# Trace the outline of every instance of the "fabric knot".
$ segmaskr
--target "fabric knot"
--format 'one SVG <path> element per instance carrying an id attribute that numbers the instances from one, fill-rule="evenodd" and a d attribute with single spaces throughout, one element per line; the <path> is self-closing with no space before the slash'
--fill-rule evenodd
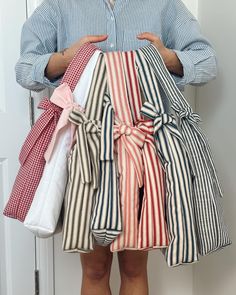
<path id="1" fill-rule="evenodd" d="M 185 149 L 187 151 L 182 135 L 179 129 L 178 128 L 177 123 L 174 116 L 172 114 L 162 113 L 158 113 L 158 112 L 153 104 L 149 102 L 145 102 L 142 108 L 141 109 L 141 113 L 149 118 L 153 120 L 154 128 L 154 133 L 157 137 L 159 132 L 165 132 L 163 133 L 169 132 L 180 141 L 182 145 Z M 156 140 L 156 144 L 159 152 L 159 142 L 160 141 Z M 163 159 L 163 164 L 164 162 L 164 157 Z"/>
<path id="2" fill-rule="evenodd" d="M 110 99 L 106 94 L 104 97 L 103 107 L 104 107 L 102 122 L 101 139 L 101 147 L 100 160 L 103 161 L 112 161 L 113 159 L 114 145 L 113 147 L 114 138 L 113 133 L 114 117 L 114 113 L 112 105 Z"/>
<path id="3" fill-rule="evenodd" d="M 68 126 L 68 120 L 70 112 L 75 108 L 79 109 L 80 111 L 84 111 L 83 110 L 74 100 L 73 93 L 72 93 L 70 88 L 67 83 L 63 83 L 55 89 L 51 97 L 51 102 L 62 109 L 62 112 L 60 118 L 58 122 L 55 130 L 53 134 L 52 139 L 45 153 L 44 157 L 47 162 L 49 162 L 56 144 L 59 135 L 61 130 L 66 127 Z M 75 128 L 73 124 L 71 124 L 70 149 L 72 147 L 73 137 L 74 139 Z"/>
<path id="4" fill-rule="evenodd" d="M 142 150 L 146 136 L 144 132 L 136 127 L 120 123 L 121 124 L 114 125 L 114 139 L 119 141 L 118 142 L 118 143 L 123 145 L 126 151 L 134 165 L 139 185 L 139 187 L 142 187 L 143 183 L 143 171 Z"/>
<path id="5" fill-rule="evenodd" d="M 165 126 L 167 127 L 176 125 L 175 119 L 172 114 L 164 113 L 163 112 L 159 113 L 153 104 L 149 102 L 145 102 L 143 105 L 143 107 L 141 109 L 141 114 L 153 120 L 154 128 L 154 133 L 157 133 L 158 131 L 159 130 Z"/>
<path id="6" fill-rule="evenodd" d="M 156 132 L 161 128 L 162 128 L 163 125 L 166 125 L 172 123 L 174 121 L 174 117 L 173 119 L 172 115 L 165 113 L 159 114 L 156 112 L 154 120 L 154 132 Z"/>
<path id="7" fill-rule="evenodd" d="M 201 121 L 202 121 L 202 120 L 199 114 L 193 112 L 192 108 L 190 107 L 186 107 L 188 108 L 179 111 L 179 117 L 182 118 L 180 119 L 185 118 L 191 122 L 197 123 Z"/>
<path id="8" fill-rule="evenodd" d="M 76 143 L 78 154 L 78 166 L 81 170 L 81 179 L 83 184 L 88 183 L 93 183 L 93 189 L 98 188 L 99 180 L 99 168 L 100 163 L 99 159 L 100 151 L 101 129 L 101 122 L 98 120 L 91 120 L 86 118 L 85 114 L 76 109 L 75 109 L 70 113 L 69 120 L 77 126 L 76 135 Z"/>
<path id="9" fill-rule="evenodd" d="M 39 103 L 37 108 L 40 109 L 47 111 L 47 110 L 51 110 L 57 113 L 61 113 L 62 109 L 49 100 L 47 97 L 44 97 Z"/>
<path id="10" fill-rule="evenodd" d="M 120 134 L 123 135 L 127 135 L 127 136 L 131 135 L 132 131 L 132 129 L 128 126 L 124 124 L 120 126 Z"/>
<path id="11" fill-rule="evenodd" d="M 154 131 L 153 121 L 151 120 L 140 120 L 136 122 L 136 127 L 141 131 L 145 133 L 145 142 L 150 144 L 154 147 L 155 147 L 154 140 L 154 135 L 153 137 Z"/>

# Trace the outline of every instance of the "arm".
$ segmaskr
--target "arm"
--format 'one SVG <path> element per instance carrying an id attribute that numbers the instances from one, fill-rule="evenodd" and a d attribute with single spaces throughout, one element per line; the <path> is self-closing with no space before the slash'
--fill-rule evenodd
<path id="1" fill-rule="evenodd" d="M 90 35 L 83 37 L 78 41 L 73 44 L 68 48 L 65 49 L 61 52 L 59 52 L 52 54 L 48 62 L 47 66 L 45 70 L 45 75 L 46 75 L 48 79 L 54 79 L 63 74 L 76 53 L 81 46 L 86 43 L 95 43 L 103 41 L 107 39 L 108 35 Z"/>
<path id="2" fill-rule="evenodd" d="M 60 52 L 57 52 L 57 21 L 60 14 L 57 10 L 58 8 L 55 2 L 57 0 L 46 0 L 38 7 L 32 15 L 25 23 L 23 26 L 21 38 L 21 55 L 15 67 L 16 73 L 16 79 L 19 84 L 25 88 L 36 91 L 41 91 L 47 87 L 54 88 L 59 85 L 60 80 L 74 56 L 75 54 L 82 45 L 87 42 L 100 42 L 106 40 L 108 36 L 106 35 L 89 35 L 82 38 L 67 48 Z"/>
<path id="3" fill-rule="evenodd" d="M 175 81 L 180 88 L 183 88 L 186 84 L 197 85 L 202 85 L 215 78 L 217 73 L 217 65 L 215 53 L 209 42 L 201 33 L 200 27 L 197 21 L 180 0 L 172 0 L 172 8 L 169 4 L 169 22 L 166 21 L 166 26 L 167 28 L 165 44 L 166 47 L 173 50 L 177 56 L 183 67 L 183 78 L 173 74 Z"/>
<path id="4" fill-rule="evenodd" d="M 55 79 L 49 80 L 45 75 L 45 69 L 51 56 L 57 49 L 57 36 L 56 7 L 54 7 L 54 1 L 44 1 L 35 11 L 29 19 L 23 25 L 21 37 L 21 51 L 20 57 L 15 67 L 16 75 L 16 79 L 19 84 L 25 88 L 36 91 L 40 91 L 47 87 L 56 87 L 59 83 L 59 77 Z"/>
<path id="5" fill-rule="evenodd" d="M 149 32 L 145 32 L 137 36 L 140 39 L 146 39 L 153 43 L 157 48 L 176 83 L 181 90 L 188 84 L 195 85 L 201 85 L 216 77 L 217 71 L 216 59 L 214 51 L 210 44 L 201 34 L 199 25 L 197 21 L 184 5 L 181 0 L 169 0 L 166 8 L 163 13 L 163 41 L 157 36 Z"/>

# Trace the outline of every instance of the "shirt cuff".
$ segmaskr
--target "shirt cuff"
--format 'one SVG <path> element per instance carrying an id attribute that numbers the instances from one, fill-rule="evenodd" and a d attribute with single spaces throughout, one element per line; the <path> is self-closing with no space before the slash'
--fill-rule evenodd
<path id="1" fill-rule="evenodd" d="M 32 80 L 41 84 L 47 87 L 54 88 L 58 86 L 61 79 L 61 77 L 55 78 L 57 79 L 49 80 L 45 75 L 45 70 L 50 58 L 53 53 L 47 53 L 49 54 L 42 55 L 38 57 L 36 61 L 33 65 L 32 70 Z"/>
<path id="2" fill-rule="evenodd" d="M 175 82 L 180 89 L 183 90 L 185 85 L 189 84 L 194 81 L 195 77 L 195 67 L 192 61 L 189 57 L 187 52 L 177 50 L 173 50 L 176 54 L 180 61 L 183 67 L 183 75 L 182 77 L 172 74 L 172 76 Z"/>

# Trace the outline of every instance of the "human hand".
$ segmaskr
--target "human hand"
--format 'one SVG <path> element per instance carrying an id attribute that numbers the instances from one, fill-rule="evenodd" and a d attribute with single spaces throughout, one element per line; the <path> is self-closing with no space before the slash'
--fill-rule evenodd
<path id="1" fill-rule="evenodd" d="M 56 78 L 62 75 L 65 71 L 80 47 L 86 43 L 94 43 L 103 41 L 107 39 L 108 35 L 88 35 L 83 37 L 69 47 L 59 52 L 55 52 L 50 58 L 45 70 L 45 76 L 49 79 L 51 80 Z"/>
<path id="2" fill-rule="evenodd" d="M 138 35 L 137 36 L 138 39 L 142 40 L 144 39 L 150 41 L 158 50 L 165 62 L 166 57 L 169 55 L 171 50 L 165 47 L 159 36 L 156 36 L 155 34 L 148 32 L 144 32 Z"/>
<path id="3" fill-rule="evenodd" d="M 161 40 L 160 37 L 155 35 L 155 34 L 148 32 L 144 32 L 137 35 L 137 39 L 144 40 L 144 39 L 150 41 L 158 50 L 158 51 L 162 57 L 164 62 L 166 66 L 169 71 L 180 76 L 183 76 L 183 67 L 175 52 L 172 50 L 166 47 L 165 46 Z"/>
<path id="4" fill-rule="evenodd" d="M 69 64 L 79 49 L 81 47 L 86 43 L 95 43 L 104 41 L 107 39 L 108 35 L 104 34 L 105 35 L 87 35 L 83 37 L 76 42 L 72 44 L 69 48 L 67 48 L 60 52 L 64 55 L 64 56 Z"/>

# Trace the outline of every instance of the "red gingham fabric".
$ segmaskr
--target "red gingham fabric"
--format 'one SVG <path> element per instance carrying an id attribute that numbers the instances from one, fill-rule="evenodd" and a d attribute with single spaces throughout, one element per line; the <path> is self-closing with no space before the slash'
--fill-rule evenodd
<path id="1" fill-rule="evenodd" d="M 38 107 L 44 110 L 32 128 L 25 141 L 20 152 L 19 158 L 21 166 L 19 170 L 13 186 L 11 194 L 3 212 L 4 215 L 8 217 L 17 219 L 22 222 L 24 221 L 32 202 L 43 172 L 45 164 L 44 154 L 52 138 L 53 133 L 55 129 L 62 111 L 62 109 L 51 102 L 50 102 L 48 98 L 44 98 L 40 103 Z M 78 51 L 74 57 L 63 77 L 61 84 L 65 82 L 67 83 L 73 92 L 87 64 L 94 52 L 98 49 L 95 45 L 86 42 Z"/>

